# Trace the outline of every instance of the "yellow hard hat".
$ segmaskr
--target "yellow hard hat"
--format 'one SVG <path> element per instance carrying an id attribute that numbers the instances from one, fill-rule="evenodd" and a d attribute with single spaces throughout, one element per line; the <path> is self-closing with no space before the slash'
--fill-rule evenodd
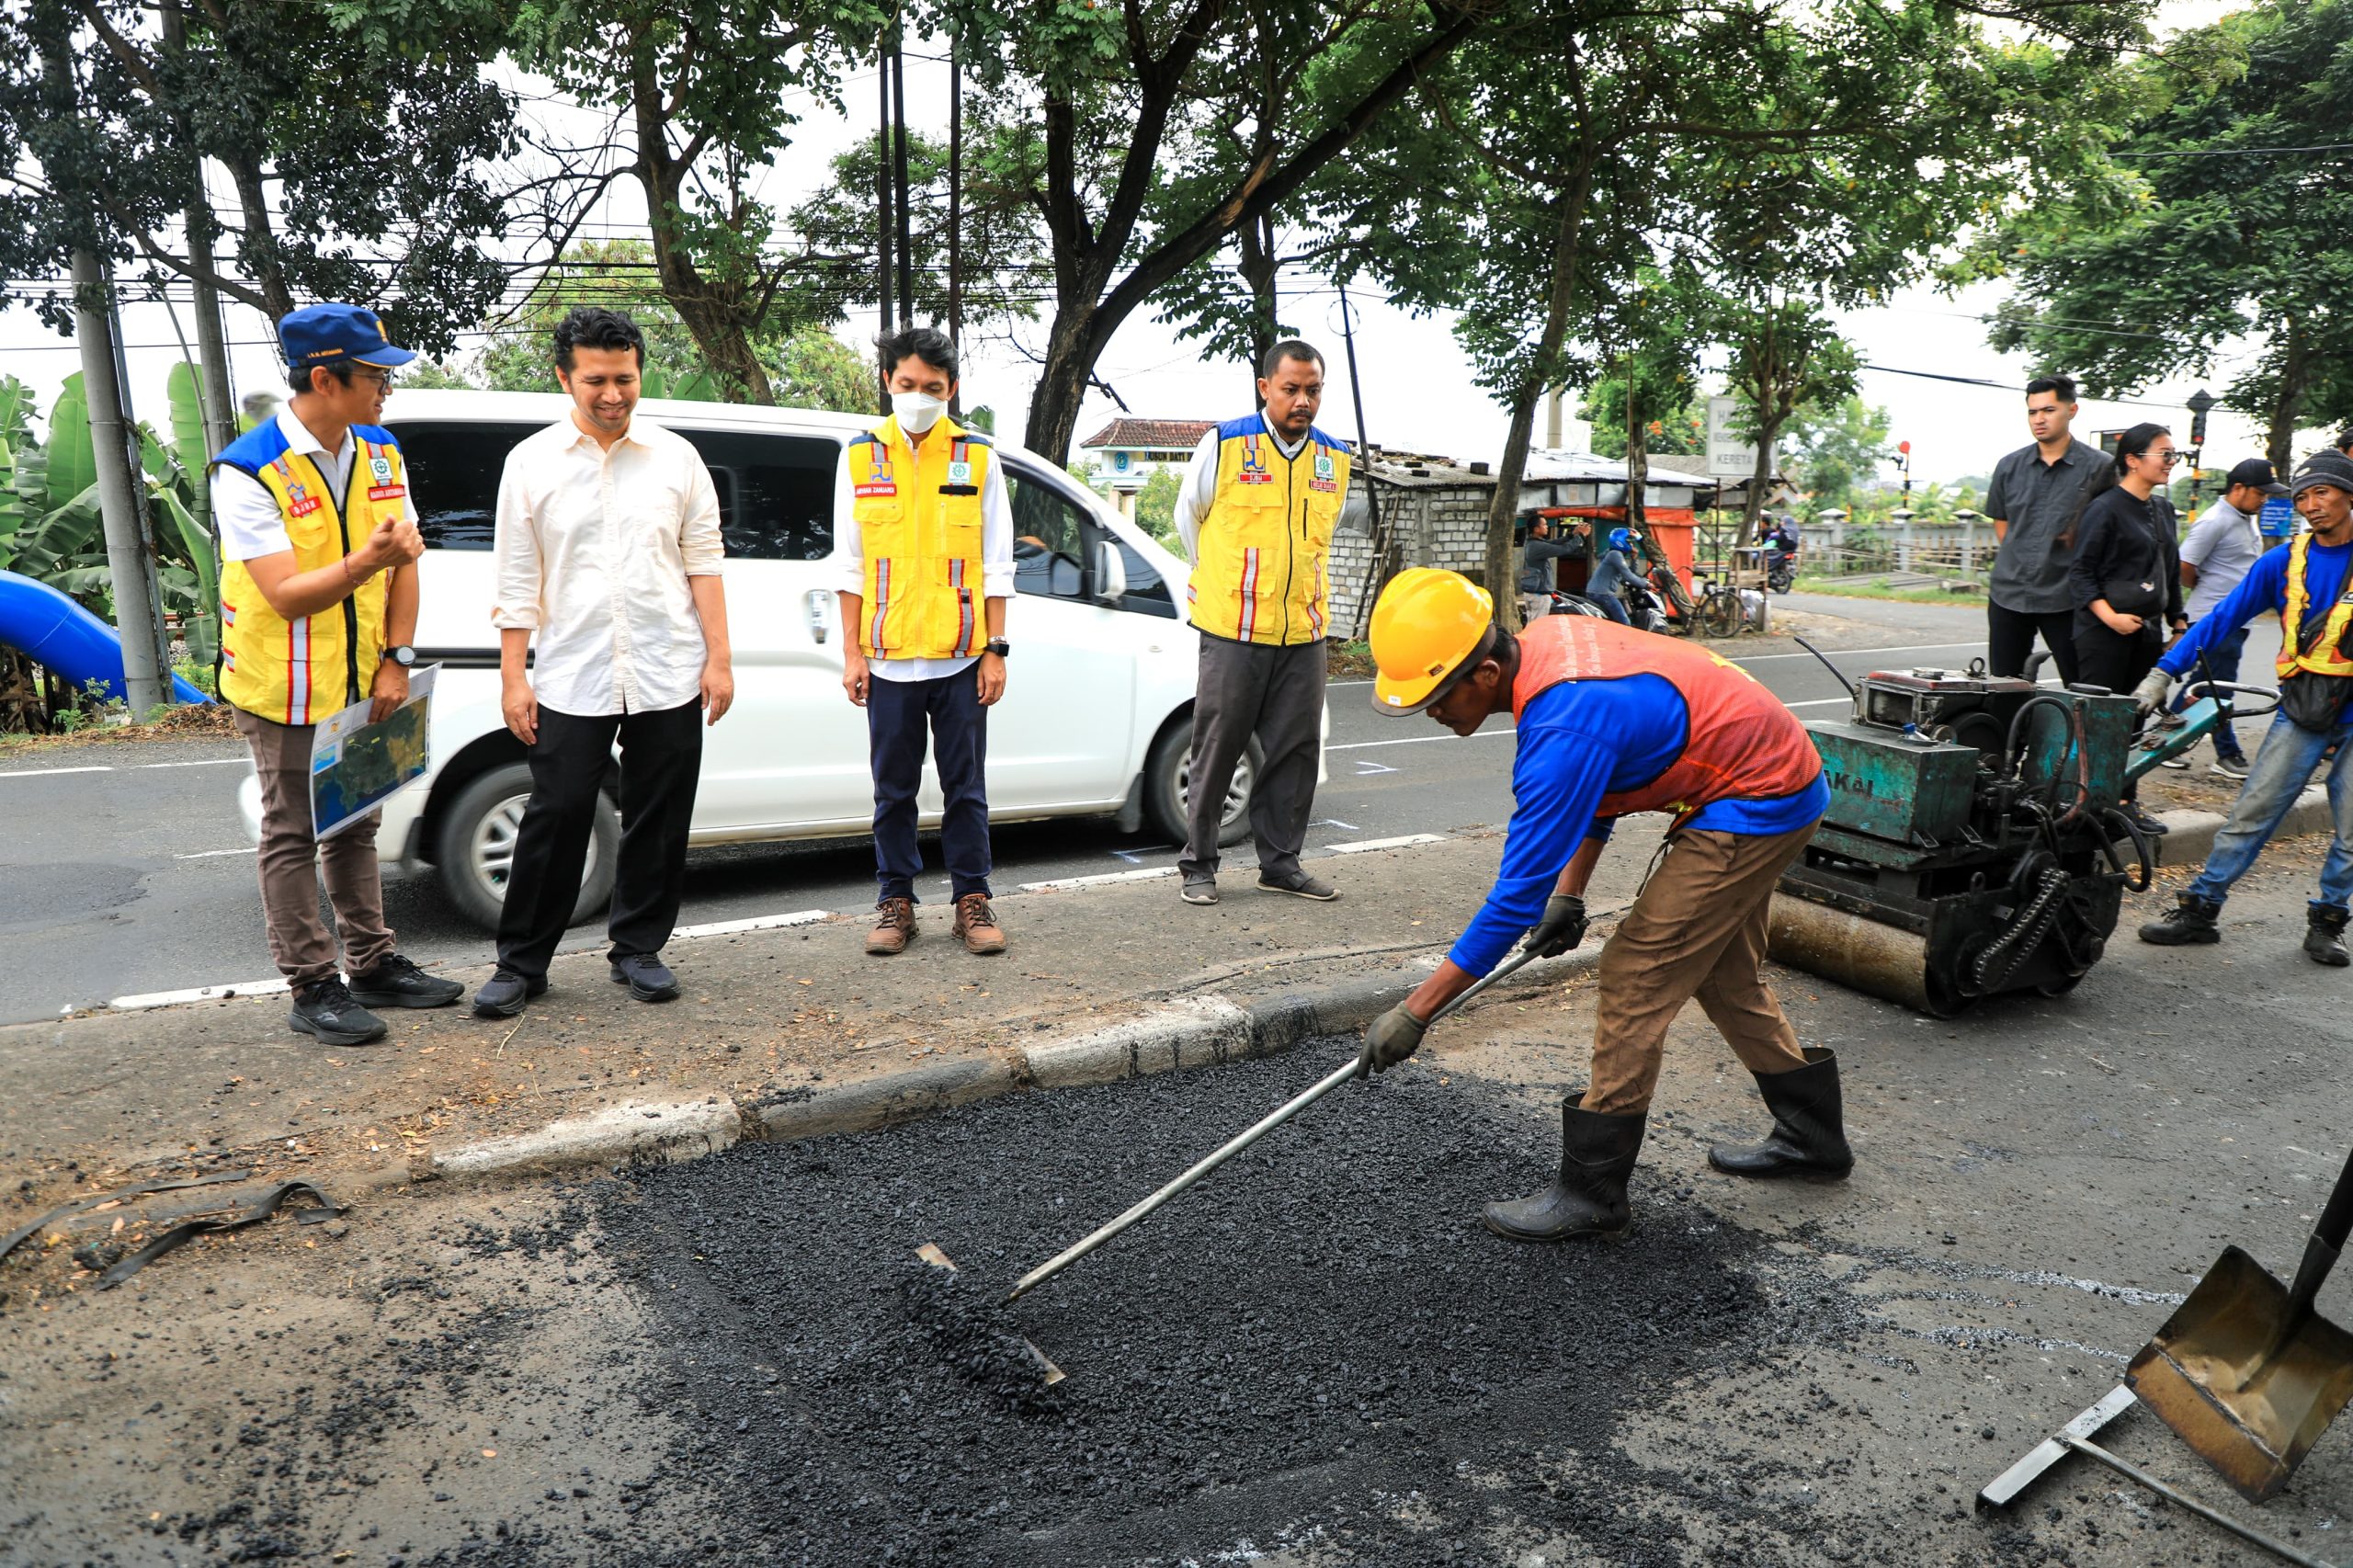
<path id="1" fill-rule="evenodd" d="M 1438 698 L 1491 645 L 1494 624 L 1492 596 L 1458 572 L 1418 566 L 1399 573 L 1382 590 L 1370 617 L 1370 644 L 1377 668 L 1372 705 L 1382 713 L 1403 715 L 1419 711 Z"/>

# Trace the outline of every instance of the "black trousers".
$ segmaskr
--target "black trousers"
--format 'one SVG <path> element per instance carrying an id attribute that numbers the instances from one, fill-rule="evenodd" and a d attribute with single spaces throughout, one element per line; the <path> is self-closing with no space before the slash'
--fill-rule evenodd
<path id="1" fill-rule="evenodd" d="M 2078 680 L 2084 683 L 2102 687 L 2119 695 L 2130 695 L 2156 663 L 2164 649 L 2164 635 L 2155 620 L 2145 622 L 2139 631 L 2122 635 L 2108 628 L 2091 610 L 2075 611 L 2075 646 Z M 2124 788 L 2123 798 L 2129 801 L 2137 798 L 2137 780 Z"/>
<path id="2" fill-rule="evenodd" d="M 922 869 L 917 798 L 928 739 L 944 795 L 940 848 L 955 899 L 974 893 L 990 896 L 991 850 L 985 782 L 987 709 L 980 703 L 977 670 L 969 667 L 948 676 L 916 682 L 870 678 L 867 704 L 875 806 L 873 835 L 881 898 L 915 897 L 914 879 Z"/>
<path id="3" fill-rule="evenodd" d="M 676 708 L 626 714 L 578 716 L 540 707 L 537 742 L 528 751 L 534 786 L 517 835 L 497 937 L 499 965 L 533 980 L 543 977 L 576 903 L 606 766 L 618 736 L 621 754 L 620 804 L 622 826 L 608 923 L 609 956 L 658 953 L 671 937 L 683 896 L 685 860 L 703 744 L 702 707 L 699 699 Z"/>
<path id="4" fill-rule="evenodd" d="M 1286 876 L 1298 869 L 1316 785 L 1328 655 L 1322 641 L 1288 646 L 1249 643 L 1202 633 L 1199 637 L 1197 693 L 1188 780 L 1188 840 L 1179 864 L 1184 875 L 1214 874 L 1221 861 L 1220 831 L 1232 776 L 1255 735 L 1262 749 L 1262 763 L 1255 780 L 1248 812 L 1262 875 Z"/>
<path id="5" fill-rule="evenodd" d="M 2071 609 L 2045 613 L 2013 610 L 1988 600 L 1988 673 L 1995 676 L 2022 676 L 2037 633 L 2040 633 L 2063 684 L 2075 684 L 2079 678 L 2075 632 L 2075 612 Z"/>

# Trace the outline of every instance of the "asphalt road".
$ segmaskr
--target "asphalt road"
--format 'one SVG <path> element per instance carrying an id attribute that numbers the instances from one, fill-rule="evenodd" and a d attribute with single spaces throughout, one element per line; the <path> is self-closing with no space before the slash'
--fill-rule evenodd
<path id="1" fill-rule="evenodd" d="M 274 975 L 254 884 L 253 858 L 233 805 L 244 752 L 237 742 L 173 742 L 47 750 L 0 768 L 0 934 L 13 960 L 0 970 L 0 1022 L 30 1022 L 129 995 L 264 980 Z M 1327 785 L 1319 792 L 1309 847 L 1501 824 L 1509 814 L 1509 725 L 1495 723 L 1460 744 L 1422 719 L 1389 720 L 1370 710 L 1367 681 L 1333 683 Z M 683 926 L 814 909 L 848 912 L 872 903 L 871 851 L 864 840 L 719 846 L 692 854 Z M 1981 610 L 1796 595 L 1775 605 L 1861 623 L 1874 633 L 1835 658 L 1849 673 L 1931 662 L 1957 668 L 1983 651 Z M 1105 820 L 1001 825 L 994 835 L 1000 893 L 1028 882 L 1173 865 L 1179 850 L 1152 835 L 1120 835 Z M 406 952 L 424 964 L 478 965 L 491 957 L 489 938 L 461 917 L 430 878 L 387 880 L 387 912 Z M 1846 698 L 1811 655 L 1780 648 L 1736 659 L 1803 717 L 1834 715 Z M 571 934 L 577 946 L 599 946 L 600 927 L 585 924 Z M 1247 846 L 1228 867 L 1247 875 Z M 944 902 L 946 881 L 921 890 Z"/>

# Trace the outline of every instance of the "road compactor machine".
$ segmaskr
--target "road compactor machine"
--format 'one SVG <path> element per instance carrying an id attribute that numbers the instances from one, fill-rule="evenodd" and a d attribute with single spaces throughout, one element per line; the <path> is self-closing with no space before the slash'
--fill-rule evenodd
<path id="1" fill-rule="evenodd" d="M 1780 961 L 1936 1017 L 1953 1017 L 1983 998 L 2025 991 L 2055 996 L 2072 989 L 2100 958 L 2118 924 L 2123 892 L 2147 888 L 2160 852 L 2122 807 L 2126 783 L 2189 747 L 2233 713 L 2234 697 L 2277 698 L 2267 688 L 2201 680 L 2190 687 L 2188 707 L 2139 729 L 2134 700 L 2094 687 L 2057 688 L 1985 675 L 1981 662 L 1960 673 L 1933 667 L 1870 674 L 1853 684 L 1850 716 L 1807 725 L 1821 756 L 1832 801 L 1802 861 L 1784 874 L 1770 911 L 1770 955 Z"/>

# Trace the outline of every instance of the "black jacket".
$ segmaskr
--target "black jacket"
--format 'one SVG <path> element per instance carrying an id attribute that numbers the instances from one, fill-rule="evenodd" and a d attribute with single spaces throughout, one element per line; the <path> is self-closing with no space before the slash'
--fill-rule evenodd
<path id="1" fill-rule="evenodd" d="M 2169 623 L 2182 615 L 2177 545 L 2170 522 L 2170 507 L 2161 517 L 2149 504 L 2118 484 L 2097 494 L 2086 507 L 2078 526 L 2069 580 L 2074 604 L 2087 613 L 2094 599 L 2108 598 L 2112 608 L 2121 608 L 2109 588 L 2119 582 L 2146 583 L 2163 594 L 2163 611 L 2146 617 L 2153 623 Z"/>

